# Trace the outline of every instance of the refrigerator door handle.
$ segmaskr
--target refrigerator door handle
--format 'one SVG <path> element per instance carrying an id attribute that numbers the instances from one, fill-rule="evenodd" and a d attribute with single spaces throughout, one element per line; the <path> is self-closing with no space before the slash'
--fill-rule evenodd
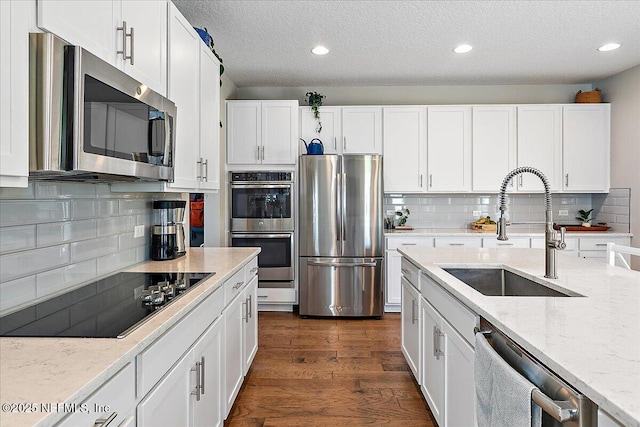
<path id="1" fill-rule="evenodd" d="M 308 261 L 307 264 L 315 266 L 336 267 L 376 267 L 378 263 L 374 262 L 358 262 L 354 263 L 338 262 L 332 262 L 328 261 L 324 262 L 318 261 Z"/>
<path id="2" fill-rule="evenodd" d="M 335 191 L 336 205 L 337 209 L 336 210 L 336 239 L 338 242 L 342 240 L 342 204 L 342 198 L 341 196 L 342 192 L 341 173 L 338 171 L 336 174 L 336 193 Z M 340 245 L 338 243 L 338 253 L 340 254 L 342 253 Z"/>
<path id="3" fill-rule="evenodd" d="M 347 208 L 346 185 L 346 174 L 343 166 L 341 174 L 341 190 L 342 204 L 341 227 L 341 240 L 346 242 L 346 224 L 345 217 L 347 213 Z M 341 250 L 344 251 L 344 244 Z"/>

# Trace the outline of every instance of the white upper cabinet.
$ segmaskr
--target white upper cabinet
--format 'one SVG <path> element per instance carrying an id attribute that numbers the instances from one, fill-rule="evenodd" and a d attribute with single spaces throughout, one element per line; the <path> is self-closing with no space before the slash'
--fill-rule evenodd
<path id="1" fill-rule="evenodd" d="M 297 157 L 298 125 L 298 106 L 297 101 L 227 101 L 227 164 L 261 164 L 284 165 L 295 164 Z"/>
<path id="2" fill-rule="evenodd" d="M 0 1 L 0 73 L 0 187 L 27 187 L 28 183 L 29 155 L 29 33 L 29 3 L 21 0 Z"/>
<path id="3" fill-rule="evenodd" d="M 472 138 L 472 169 L 472 187 L 474 191 L 486 191 L 497 192 L 504 178 L 516 165 L 516 106 L 483 106 L 473 107 L 472 112 L 473 117 Z M 514 188 L 511 182 L 509 189 Z"/>
<path id="4" fill-rule="evenodd" d="M 177 110 L 175 140 L 174 180 L 170 187 L 189 188 L 197 189 L 199 173 L 198 169 L 199 152 L 198 148 L 199 128 L 199 65 L 200 49 L 202 42 L 190 24 L 177 9 L 173 4 L 171 4 L 169 18 L 169 81 L 168 96 L 176 104 Z"/>
<path id="5" fill-rule="evenodd" d="M 338 154 L 342 148 L 342 140 L 340 124 L 341 112 L 341 107 L 319 107 L 320 120 L 322 127 L 321 132 L 317 132 L 318 128 L 318 122 L 315 118 L 313 112 L 309 106 L 303 106 L 299 108 L 300 118 L 300 136 L 306 143 L 310 143 L 311 139 L 317 138 L 321 140 L 323 144 L 325 154 Z M 299 148 L 301 153 L 306 153 L 304 145 L 301 141 Z"/>
<path id="6" fill-rule="evenodd" d="M 96 0 L 88 2 L 69 0 L 38 0 L 38 27 L 55 34 L 70 43 L 81 46 L 107 62 L 123 70 L 158 93 L 165 95 L 167 90 L 166 60 L 167 32 L 167 0 Z"/>
<path id="7" fill-rule="evenodd" d="M 610 104 L 576 104 L 563 106 L 563 190 L 570 192 L 608 192 L 610 185 Z"/>
<path id="8" fill-rule="evenodd" d="M 469 191 L 471 187 L 471 107 L 457 106 L 453 107 L 428 107 L 428 113 L 427 128 L 428 190 L 453 192 L 458 191 Z"/>
<path id="9" fill-rule="evenodd" d="M 529 105 L 517 107 L 517 167 L 530 166 L 541 171 L 549 179 L 552 192 L 561 190 L 562 156 L 562 115 L 561 106 L 555 105 Z M 516 186 L 518 191 L 535 192 L 543 192 L 544 188 L 540 179 L 532 174 L 526 173 L 518 176 Z"/>
<path id="10" fill-rule="evenodd" d="M 200 43 L 200 68 L 199 79 L 200 87 L 199 94 L 200 154 L 198 162 L 200 167 L 199 180 L 199 189 L 216 190 L 220 188 L 220 64 L 218 60 L 205 44 Z"/>
<path id="11" fill-rule="evenodd" d="M 382 107 L 342 107 L 342 154 L 382 154 Z"/>
<path id="12" fill-rule="evenodd" d="M 426 107 L 385 107 L 383 111 L 384 167 L 384 192 L 423 192 L 426 188 L 426 147 L 427 143 L 425 130 L 426 124 Z"/>

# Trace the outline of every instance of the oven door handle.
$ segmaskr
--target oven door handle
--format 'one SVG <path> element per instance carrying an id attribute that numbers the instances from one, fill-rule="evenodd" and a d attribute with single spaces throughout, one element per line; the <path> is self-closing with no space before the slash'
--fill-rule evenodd
<path id="1" fill-rule="evenodd" d="M 308 261 L 308 265 L 318 266 L 331 267 L 377 267 L 377 262 L 357 262 L 353 263 L 341 262 L 336 262 L 326 261 L 324 262 L 320 261 Z"/>
<path id="2" fill-rule="evenodd" d="M 231 184 L 231 189 L 292 189 L 292 184 Z"/>
<path id="3" fill-rule="evenodd" d="M 284 238 L 288 239 L 292 238 L 292 233 L 278 233 L 274 234 L 268 233 L 249 233 L 251 234 L 231 232 L 231 237 L 234 238 Z"/>

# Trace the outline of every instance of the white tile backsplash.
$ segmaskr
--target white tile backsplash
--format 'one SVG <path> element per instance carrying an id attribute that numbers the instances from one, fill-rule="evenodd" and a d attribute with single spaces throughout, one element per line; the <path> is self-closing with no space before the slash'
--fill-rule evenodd
<path id="1" fill-rule="evenodd" d="M 0 284 L 0 312 L 8 309 L 28 302 L 36 298 L 36 280 L 35 276 L 29 276 L 24 278 L 6 282 Z"/>
<path id="2" fill-rule="evenodd" d="M 30 182 L 27 188 L 0 188 L 0 314 L 10 312 L 14 308 L 33 301 L 41 301 L 126 267 L 150 259 L 150 230 L 152 223 L 152 201 L 159 199 L 181 199 L 181 194 L 137 193 L 111 193 L 109 184 L 69 182 L 48 182 Z M 133 239 L 134 225 L 145 225 L 145 237 Z"/>
<path id="3" fill-rule="evenodd" d="M 27 225 L 29 226 L 6 227 L 3 232 L 0 241 L 0 254 L 25 250 L 30 249 L 34 249 L 36 246 L 36 225 Z"/>

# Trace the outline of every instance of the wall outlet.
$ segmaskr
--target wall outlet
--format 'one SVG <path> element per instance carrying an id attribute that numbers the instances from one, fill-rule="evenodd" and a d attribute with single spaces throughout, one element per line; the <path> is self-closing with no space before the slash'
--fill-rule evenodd
<path id="1" fill-rule="evenodd" d="M 145 231 L 145 226 L 143 225 L 136 225 L 134 228 L 134 238 L 137 238 L 144 237 Z"/>
<path id="2" fill-rule="evenodd" d="M 558 216 L 568 216 L 568 210 L 562 209 L 558 211 Z"/>
<path id="3" fill-rule="evenodd" d="M 472 214 L 475 218 L 476 217 L 482 216 L 482 211 L 480 211 L 474 210 L 473 212 L 472 210 Z"/>

